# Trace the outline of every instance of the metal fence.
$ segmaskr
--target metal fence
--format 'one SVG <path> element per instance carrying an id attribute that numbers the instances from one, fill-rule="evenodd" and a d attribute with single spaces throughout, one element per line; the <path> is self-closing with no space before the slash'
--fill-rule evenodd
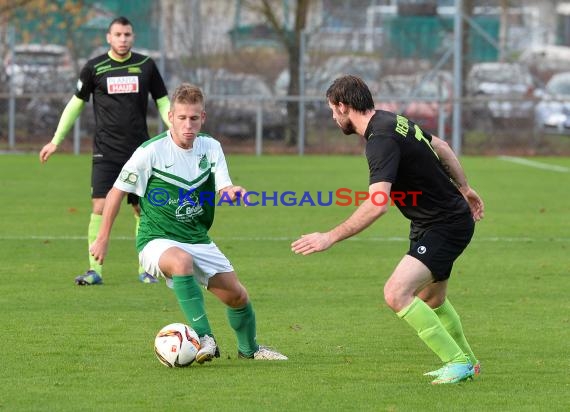
<path id="1" fill-rule="evenodd" d="M 148 13 L 149 27 L 161 26 L 155 33 L 161 47 L 153 53 L 170 91 L 181 81 L 190 81 L 204 88 L 207 100 L 207 118 L 205 129 L 222 142 L 228 152 L 309 154 L 316 153 L 362 153 L 362 142 L 339 132 L 324 99 L 324 93 L 332 80 L 340 74 L 351 73 L 363 77 L 372 88 L 378 108 L 404 114 L 430 132 L 450 141 L 453 132 L 459 133 L 461 152 L 468 154 L 509 153 L 554 155 L 570 153 L 570 130 L 563 120 L 546 129 L 536 113 L 544 98 L 535 93 L 510 94 L 488 97 L 475 93 L 457 92 L 453 48 L 458 42 L 453 26 L 455 9 L 438 8 L 438 16 L 402 16 L 395 6 L 384 6 L 396 2 L 349 0 L 342 2 L 326 0 L 314 3 L 302 41 L 303 88 L 300 96 L 287 96 L 288 72 L 287 59 L 277 43 L 246 42 L 243 48 L 230 40 L 237 27 L 236 2 L 217 0 L 156 1 L 155 13 Z M 44 93 L 44 88 L 35 86 L 21 94 L 8 83 L 4 64 L 0 70 L 0 150 L 35 151 L 51 139 L 64 106 L 71 96 L 74 81 L 52 93 Z M 510 25 L 504 33 L 511 48 L 506 60 L 516 61 L 520 49 L 512 49 L 546 39 L 544 30 L 552 26 L 545 18 L 549 2 L 518 1 L 509 3 L 520 5 L 511 14 Z M 479 61 L 499 58 L 498 46 L 499 18 L 495 7 L 473 17 L 469 31 L 471 50 L 459 58 L 466 70 Z M 87 105 L 78 123 L 60 149 L 72 153 L 89 152 L 94 131 L 92 108 Z M 150 103 L 149 125 L 151 135 L 162 129 L 154 104 Z M 226 76 L 244 85 L 241 90 L 216 90 Z M 9 36 L 0 29 L 0 50 L 3 58 L 7 51 Z M 461 123 L 454 126 L 453 112 L 461 116 Z M 94 38 L 104 39 L 104 30 L 93 34 Z M 570 112 L 561 101 L 562 116 Z M 209 72 L 226 74 L 211 78 Z M 534 89 L 542 89 L 545 84 L 535 84 Z M 405 30 L 411 25 L 422 30 Z M 298 111 L 298 118 L 287 115 Z M 432 82 L 434 75 L 443 81 Z M 197 11 L 189 17 L 188 10 Z"/>
<path id="2" fill-rule="evenodd" d="M 228 153 L 247 153 L 260 155 L 266 153 L 313 154 L 361 154 L 364 144 L 354 136 L 344 136 L 338 128 L 323 97 L 311 96 L 288 96 L 279 98 L 262 96 L 212 95 L 207 98 L 207 119 L 204 130 L 220 140 Z M 485 155 L 489 154 L 554 155 L 570 155 L 570 125 L 561 124 L 548 130 L 538 128 L 534 115 L 538 99 L 523 100 L 478 98 L 474 99 L 463 99 L 462 152 L 468 154 Z M 0 93 L 0 150 L 19 151 L 37 151 L 50 140 L 57 126 L 60 114 L 71 95 L 67 94 L 41 94 L 14 96 Z M 452 132 L 451 108 L 453 101 L 402 98 L 398 96 L 378 96 L 376 100 L 378 108 L 404 113 L 415 108 L 418 118 L 410 117 L 432 133 L 449 140 Z M 74 128 L 62 145 L 61 151 L 71 153 L 90 153 L 94 131 L 92 107 L 88 104 Z M 151 135 L 161 132 L 163 126 L 152 103 L 148 121 Z M 290 101 L 299 106 L 301 115 L 298 123 L 290 125 L 286 113 L 287 105 Z M 485 108 L 490 107 L 503 107 L 503 112 L 493 114 Z M 525 110 L 516 112 L 517 107 Z M 291 140 L 292 130 L 295 138 Z"/>

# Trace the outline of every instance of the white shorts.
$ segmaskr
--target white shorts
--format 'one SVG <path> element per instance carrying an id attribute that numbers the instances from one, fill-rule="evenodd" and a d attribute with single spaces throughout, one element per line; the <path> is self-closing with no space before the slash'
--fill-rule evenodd
<path id="1" fill-rule="evenodd" d="M 165 277 L 163 272 L 159 269 L 159 260 L 162 254 L 168 249 L 172 247 L 178 247 L 191 255 L 193 260 L 194 278 L 207 288 L 209 279 L 218 273 L 233 272 L 234 268 L 226 257 L 219 249 L 214 242 L 207 244 L 188 244 L 166 239 L 155 239 L 146 244 L 142 251 L 139 254 L 139 261 L 142 267 L 149 273 L 156 277 L 160 276 Z M 172 279 L 166 278 L 167 286 L 172 287 Z"/>

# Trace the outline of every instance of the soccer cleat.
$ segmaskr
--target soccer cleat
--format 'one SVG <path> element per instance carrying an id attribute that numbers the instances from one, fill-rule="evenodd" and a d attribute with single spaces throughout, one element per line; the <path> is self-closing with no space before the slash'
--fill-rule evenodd
<path id="1" fill-rule="evenodd" d="M 442 368 L 435 370 L 427 372 L 423 374 L 425 376 L 438 377 L 443 371 L 446 367 L 447 366 L 443 366 Z"/>
<path id="2" fill-rule="evenodd" d="M 205 336 L 200 337 L 200 348 L 196 355 L 196 362 L 201 364 L 207 361 L 211 361 L 214 357 L 218 358 L 220 357 L 220 353 L 214 338 L 208 335 L 203 335 Z"/>
<path id="3" fill-rule="evenodd" d="M 98 285 L 103 283 L 103 279 L 102 278 L 96 271 L 92 270 L 88 270 L 85 274 L 77 276 L 75 279 L 75 284 L 80 286 L 93 285 Z"/>
<path id="4" fill-rule="evenodd" d="M 424 376 L 438 377 L 443 371 L 443 370 L 447 367 L 445 366 L 439 369 L 424 373 Z M 481 364 L 478 360 L 477 362 L 473 367 L 474 373 L 473 377 L 476 377 L 480 375 L 481 371 Z"/>
<path id="5" fill-rule="evenodd" d="M 481 371 L 481 364 L 478 360 L 477 363 L 473 366 L 474 372 L 474 377 L 478 377 L 480 375 Z"/>
<path id="6" fill-rule="evenodd" d="M 448 384 L 461 382 L 469 379 L 474 376 L 474 369 L 472 363 L 449 363 L 439 370 L 441 371 L 434 381 L 430 382 L 433 384 Z"/>
<path id="7" fill-rule="evenodd" d="M 238 358 L 246 359 L 263 360 L 288 360 L 288 357 L 280 353 L 265 346 L 260 345 L 257 351 L 252 354 L 248 356 L 238 351 Z"/>
<path id="8" fill-rule="evenodd" d="M 143 283 L 148 283 L 146 284 L 154 283 L 158 283 L 158 279 L 152 275 L 147 272 L 146 272 L 139 274 L 139 280 Z"/>

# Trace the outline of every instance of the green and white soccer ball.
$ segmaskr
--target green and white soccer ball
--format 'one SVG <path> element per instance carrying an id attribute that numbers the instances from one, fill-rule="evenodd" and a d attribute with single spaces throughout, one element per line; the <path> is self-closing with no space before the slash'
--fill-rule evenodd
<path id="1" fill-rule="evenodd" d="M 200 348 L 200 342 L 197 333 L 188 325 L 181 323 L 172 323 L 162 328 L 155 337 L 154 346 L 155 353 L 160 362 L 164 365 L 170 367 L 185 367 L 190 365 L 194 362 L 196 355 Z"/>

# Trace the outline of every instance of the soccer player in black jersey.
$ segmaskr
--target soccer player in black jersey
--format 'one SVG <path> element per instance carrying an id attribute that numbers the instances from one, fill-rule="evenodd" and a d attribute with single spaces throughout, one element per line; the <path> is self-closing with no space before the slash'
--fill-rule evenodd
<path id="1" fill-rule="evenodd" d="M 392 201 L 411 222 L 409 250 L 396 267 L 384 287 L 384 297 L 391 309 L 412 326 L 426 344 L 444 363 L 443 367 L 425 374 L 434 377 L 433 384 L 455 383 L 471 378 L 479 373 L 480 365 L 465 337 L 459 317 L 446 295 L 447 287 L 453 264 L 469 243 L 474 231 L 474 222 L 483 218 L 484 206 L 480 196 L 469 186 L 464 172 L 456 156 L 446 142 L 427 133 L 407 118 L 387 111 L 375 110 L 371 93 L 367 85 L 358 77 L 348 75 L 336 79 L 327 91 L 326 96 L 335 121 L 344 134 L 358 134 L 366 139 L 366 155 L 369 167 L 369 196 L 348 219 L 328 232 L 306 234 L 291 244 L 294 253 L 306 255 L 326 250 L 338 242 L 359 233 L 387 212 Z"/>
<path id="2" fill-rule="evenodd" d="M 57 149 L 82 111 L 92 94 L 96 126 L 93 144 L 92 173 L 92 212 L 88 229 L 88 245 L 94 241 L 98 233 L 106 196 L 119 174 L 124 164 L 140 144 L 149 138 L 146 118 L 149 92 L 155 102 L 162 119 L 168 125 L 168 112 L 170 107 L 167 89 L 155 63 L 151 58 L 131 51 L 134 40 L 134 34 L 131 22 L 126 17 L 117 17 L 110 23 L 106 37 L 110 50 L 106 53 L 88 61 L 82 69 L 77 83 L 76 92 L 64 109 L 57 128 L 51 141 L 42 148 L 39 155 L 40 160 L 43 164 Z M 75 278 L 75 283 L 79 285 L 102 284 L 102 265 L 89 254 L 90 267 L 86 273 Z M 140 212 L 137 196 L 129 195 L 128 202 L 134 206 L 137 230 Z M 145 283 L 154 283 L 158 280 L 139 267 L 139 279 Z"/>

